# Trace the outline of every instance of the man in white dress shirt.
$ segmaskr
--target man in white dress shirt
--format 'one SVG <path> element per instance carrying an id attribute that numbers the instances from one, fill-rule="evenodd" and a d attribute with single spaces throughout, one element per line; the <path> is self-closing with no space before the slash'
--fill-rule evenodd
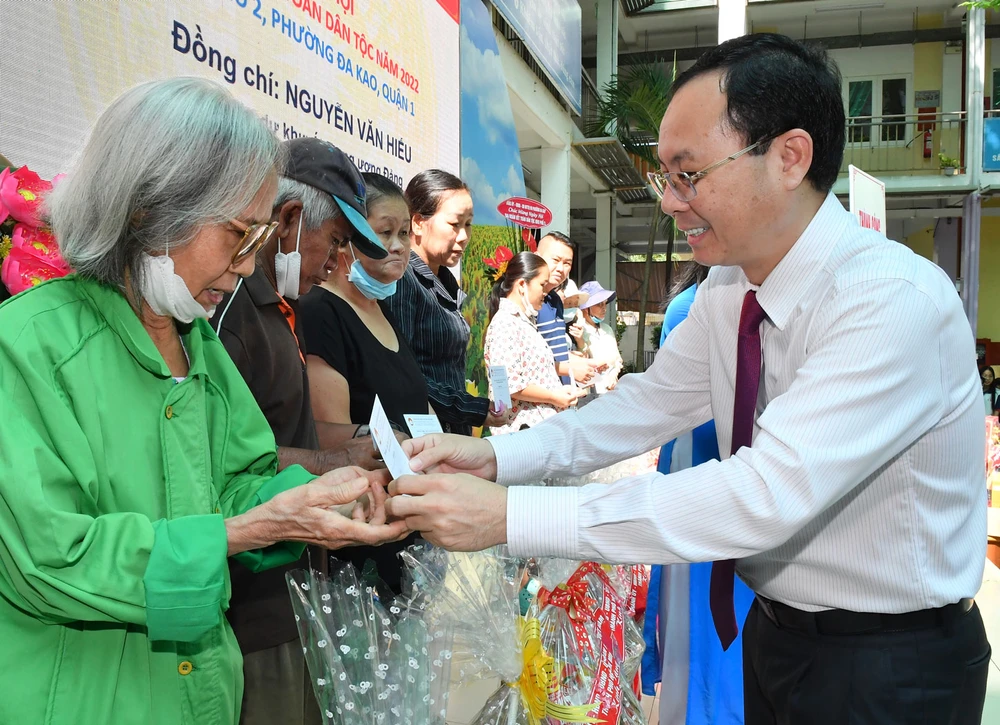
<path id="1" fill-rule="evenodd" d="M 684 322 L 674 330 L 646 374 L 625 376 L 616 390 L 581 410 L 564 413 L 529 431 L 483 440 L 434 435 L 406 443 L 413 468 L 430 472 L 393 482 L 389 509 L 433 542 L 456 550 L 475 550 L 506 542 L 514 555 L 664 564 L 709 561 L 732 564 L 758 596 L 744 626 L 744 692 L 746 724 L 979 723 L 990 652 L 979 613 L 972 600 L 982 578 L 986 537 L 982 413 L 973 336 L 953 286 L 941 270 L 904 247 L 860 226 L 830 192 L 841 166 L 846 129 L 839 72 L 823 52 L 782 36 L 757 33 L 711 49 L 680 79 L 661 125 L 658 151 L 663 171 L 654 178 L 664 209 L 686 233 L 696 261 L 713 267 Z M 724 459 L 666 476 L 657 473 L 576 489 L 522 485 L 556 473 L 581 474 L 652 449 L 714 417 Z M 713 590 L 713 613 L 724 643 L 727 629 Z M 755 304 L 759 315 L 745 327 L 741 321 Z"/>

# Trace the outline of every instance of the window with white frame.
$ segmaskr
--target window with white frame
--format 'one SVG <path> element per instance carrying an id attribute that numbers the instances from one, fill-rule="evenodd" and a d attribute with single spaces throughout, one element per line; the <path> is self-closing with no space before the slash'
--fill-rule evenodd
<path id="1" fill-rule="evenodd" d="M 906 115 L 909 104 L 910 83 L 907 76 L 896 77 L 845 78 L 844 87 L 844 100 L 848 121 L 847 143 L 889 143 L 906 141 Z"/>

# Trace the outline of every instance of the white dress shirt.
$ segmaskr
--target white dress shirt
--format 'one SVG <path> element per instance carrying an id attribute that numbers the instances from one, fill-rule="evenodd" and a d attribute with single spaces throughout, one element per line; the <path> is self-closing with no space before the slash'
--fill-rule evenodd
<path id="1" fill-rule="evenodd" d="M 800 238 L 758 289 L 758 300 L 769 317 L 761 324 L 763 371 L 752 448 L 742 448 L 734 456 L 666 476 L 652 473 L 608 484 L 571 488 L 514 486 L 508 492 L 507 540 L 513 554 L 622 562 L 669 563 L 738 559 L 737 573 L 759 594 L 805 610 L 832 608 L 893 614 L 941 606 L 975 595 L 981 581 L 987 539 L 981 391 L 972 332 L 952 283 L 938 267 L 877 233 L 863 229 L 831 194 Z M 556 472 L 585 473 L 656 447 L 714 417 L 721 453 L 727 456 L 731 444 L 739 315 L 746 290 L 754 289 L 738 266 L 713 269 L 696 297 L 688 318 L 671 333 L 646 374 L 625 376 L 616 389 L 580 410 L 561 413 L 529 431 L 490 439 L 496 453 L 499 483 L 507 485 L 537 481 Z"/>

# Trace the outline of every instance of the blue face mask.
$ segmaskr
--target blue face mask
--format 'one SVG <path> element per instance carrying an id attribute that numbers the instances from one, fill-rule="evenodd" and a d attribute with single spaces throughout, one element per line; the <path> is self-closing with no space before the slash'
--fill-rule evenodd
<path id="1" fill-rule="evenodd" d="M 354 253 L 353 244 L 351 249 L 354 260 L 349 270 L 348 279 L 367 298 L 373 300 L 384 300 L 395 293 L 398 281 L 387 283 L 374 279 L 364 268 Z"/>
<path id="2" fill-rule="evenodd" d="M 603 323 L 605 318 L 603 317 L 599 317 L 592 315 L 591 316 L 592 320 L 599 325 Z"/>

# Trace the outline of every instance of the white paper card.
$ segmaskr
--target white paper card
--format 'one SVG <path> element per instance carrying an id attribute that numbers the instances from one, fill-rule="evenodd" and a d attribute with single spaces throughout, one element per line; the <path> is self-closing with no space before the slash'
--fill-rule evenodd
<path id="1" fill-rule="evenodd" d="M 396 438 L 393 430 L 378 396 L 376 395 L 370 422 L 370 431 L 376 446 L 393 479 L 412 474 L 407 457 Z"/>
<path id="2" fill-rule="evenodd" d="M 512 401 L 509 390 L 507 371 L 505 366 L 489 366 L 488 371 L 493 401 L 503 405 L 505 410 L 512 408 Z"/>
<path id="3" fill-rule="evenodd" d="M 416 438 L 434 433 L 443 433 L 443 429 L 437 416 L 433 414 L 404 414 L 404 420 L 409 430 L 412 437 Z"/>

